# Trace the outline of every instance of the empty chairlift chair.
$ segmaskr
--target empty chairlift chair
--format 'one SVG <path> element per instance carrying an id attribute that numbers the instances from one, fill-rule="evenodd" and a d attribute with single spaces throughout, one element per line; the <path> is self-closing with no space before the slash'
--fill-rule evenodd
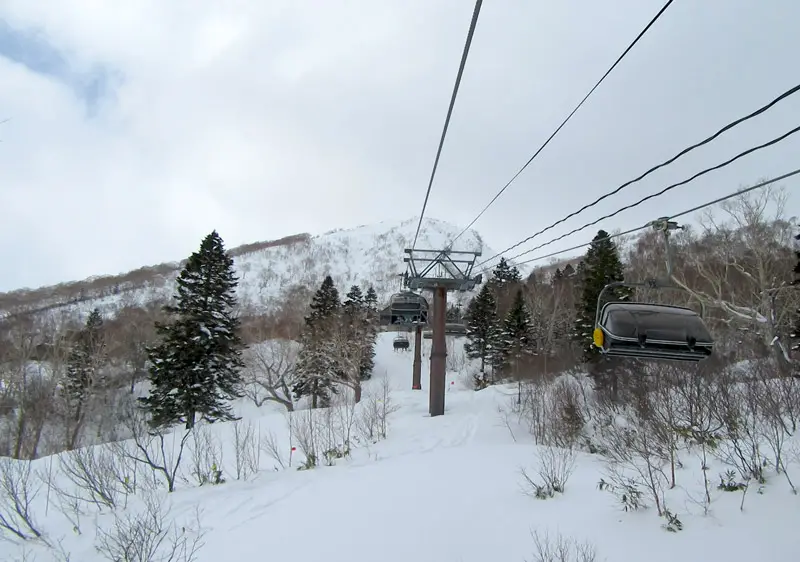
<path id="1" fill-rule="evenodd" d="M 687 291 L 685 286 L 674 283 L 669 236 L 670 231 L 682 228 L 675 222 L 665 216 L 650 223 L 654 230 L 661 232 L 665 244 L 667 273 L 666 277 L 661 279 L 650 279 L 645 282 L 615 282 L 607 284 L 599 293 L 593 336 L 594 343 L 605 356 L 669 360 L 695 363 L 707 358 L 713 354 L 714 341 L 703 319 L 704 302 L 700 298 L 701 314 L 684 307 L 638 302 L 608 302 L 602 306 L 604 292 L 614 287 L 638 287 L 652 289 L 667 289 Z"/>
<path id="2" fill-rule="evenodd" d="M 394 350 L 408 350 L 410 346 L 409 339 L 404 335 L 399 335 L 394 338 L 393 345 Z"/>
<path id="3" fill-rule="evenodd" d="M 691 362 L 698 362 L 710 356 L 713 351 L 713 339 L 701 316 L 693 310 L 683 307 L 644 303 L 611 302 L 604 305 L 599 313 L 594 333 L 594 343 L 604 355 L 611 357 L 625 357 L 645 359 L 658 359 Z"/>
<path id="4" fill-rule="evenodd" d="M 391 325 L 406 325 L 408 326 L 427 323 L 428 311 L 428 303 L 426 299 L 419 294 L 409 291 L 405 291 L 393 295 L 390 302 Z"/>
<path id="5" fill-rule="evenodd" d="M 445 326 L 445 334 L 450 336 L 461 337 L 466 336 L 466 328 L 465 324 L 461 323 L 447 323 Z"/>

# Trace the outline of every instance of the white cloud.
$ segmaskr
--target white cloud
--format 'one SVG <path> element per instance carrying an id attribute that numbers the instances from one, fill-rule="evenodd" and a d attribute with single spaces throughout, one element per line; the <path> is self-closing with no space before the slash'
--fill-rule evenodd
<path id="1" fill-rule="evenodd" d="M 232 245 L 305 231 L 317 231 L 418 214 L 473 4 L 454 0 L 176 1 L 0 0 L 0 16 L 15 28 L 38 30 L 65 55 L 75 73 L 86 73 L 100 65 L 120 74 L 120 87 L 90 116 L 73 88 L 0 57 L 0 118 L 12 118 L 0 128 L 1 261 L 0 290 L 122 270 L 186 256 L 213 227 Z M 477 225 L 492 246 L 502 248 L 575 208 L 589 187 L 595 194 L 609 189 L 791 85 L 775 71 L 755 64 L 800 46 L 788 16 L 777 22 L 765 9 L 737 0 L 743 20 L 719 18 L 719 8 L 676 6 L 608 80 L 528 172 Z M 627 0 L 614 12 L 576 0 L 546 7 L 519 0 L 485 5 L 429 208 L 429 215 L 467 223 L 537 147 L 660 6 L 660 1 Z M 784 170 L 787 152 L 736 170 L 714 194 L 728 190 L 732 178 L 744 182 Z M 698 167 L 753 143 L 752 130 L 721 152 L 707 152 Z M 759 140 L 777 135 L 797 106 L 788 104 Z M 756 44 L 736 45 L 752 36 L 742 31 L 759 27 L 759 16 L 773 31 Z M 720 52 L 752 63 L 744 77 L 735 67 L 719 64 Z M 649 217 L 639 214 L 619 225 L 628 227 Z M 635 197 L 664 184 L 637 187 Z M 688 168 L 660 178 L 682 179 Z M 687 200 L 678 198 L 670 203 L 681 211 Z M 724 93 L 708 91 L 717 82 Z M 786 10 L 799 10 L 786 0 Z"/>

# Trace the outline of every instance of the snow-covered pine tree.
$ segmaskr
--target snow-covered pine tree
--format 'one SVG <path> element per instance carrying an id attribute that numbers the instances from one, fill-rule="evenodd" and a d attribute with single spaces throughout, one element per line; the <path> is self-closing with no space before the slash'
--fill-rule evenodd
<path id="1" fill-rule="evenodd" d="M 519 370 L 524 367 L 524 359 L 536 354 L 531 335 L 532 326 L 530 313 L 526 304 L 522 289 L 518 289 L 511 306 L 503 322 L 501 333 L 502 348 L 498 349 L 504 375 L 511 373 L 519 375 Z"/>
<path id="2" fill-rule="evenodd" d="M 292 391 L 296 399 L 306 396 L 311 398 L 311 408 L 326 407 L 330 404 L 331 395 L 336 393 L 335 381 L 340 378 L 336 364 L 327 350 L 331 334 L 340 320 L 341 305 L 338 292 L 330 275 L 327 275 L 312 299 L 309 315 L 305 319 L 305 324 L 301 338 L 301 346 L 295 370 Z"/>
<path id="3" fill-rule="evenodd" d="M 506 259 L 501 257 L 497 266 L 493 271 L 492 276 L 489 280 L 488 283 L 494 293 L 497 304 L 497 312 L 498 318 L 502 320 L 507 313 L 511 305 L 515 292 L 522 282 L 521 274 L 516 266 L 510 266 Z"/>
<path id="4" fill-rule="evenodd" d="M 98 308 L 95 308 L 89 315 L 83 329 L 79 332 L 76 340 L 70 351 L 67 366 L 65 390 L 71 399 L 76 403 L 84 403 L 94 387 L 102 385 L 101 375 L 99 368 L 104 361 L 106 344 L 103 335 L 103 320 Z"/>
<path id="5" fill-rule="evenodd" d="M 585 257 L 577 269 L 580 274 L 581 297 L 578 302 L 575 337 L 583 347 L 584 362 L 596 362 L 599 358 L 599 350 L 594 346 L 592 338 L 599 296 L 604 286 L 610 283 L 624 281 L 624 271 L 617 246 L 606 231 L 600 229 L 588 249 Z M 615 288 L 605 292 L 603 303 L 614 300 L 623 300 L 629 298 L 632 292 L 629 288 Z"/>
<path id="6" fill-rule="evenodd" d="M 225 250 L 223 240 L 215 230 L 204 238 L 198 251 L 192 254 L 177 279 L 177 292 L 174 305 L 164 306 L 169 322 L 156 324 L 156 330 L 162 341 L 147 350 L 151 365 L 149 372 L 151 387 L 149 396 L 140 399 L 142 406 L 151 414 L 151 424 L 157 428 L 183 422 L 188 430 L 196 424 L 198 415 L 210 422 L 236 419 L 228 402 L 241 396 L 242 343 L 239 333 L 240 323 L 234 311 L 238 302 L 235 293 L 238 282 L 233 269 L 233 260 Z"/>
<path id="7" fill-rule="evenodd" d="M 372 313 L 361 290 L 357 285 L 353 285 L 347 294 L 343 306 L 344 314 L 352 332 L 353 341 L 359 343 L 360 369 L 359 375 L 361 380 L 367 380 L 371 378 L 374 367 L 376 332 L 372 318 Z"/>
<path id="8" fill-rule="evenodd" d="M 374 358 L 376 354 L 375 350 L 377 341 L 379 324 L 378 295 L 371 285 L 365 296 L 364 303 L 366 311 L 367 330 L 369 345 L 363 361 L 361 374 L 362 380 L 367 380 L 371 378 L 374 370 Z"/>
<path id="9" fill-rule="evenodd" d="M 94 308 L 88 317 L 85 326 L 78 334 L 68 356 L 64 391 L 68 402 L 73 425 L 70 434 L 70 449 L 74 448 L 84 417 L 87 403 L 97 389 L 103 387 L 106 383 L 102 369 L 106 361 L 106 344 L 103 332 L 103 320 L 98 308 Z"/>
<path id="10" fill-rule="evenodd" d="M 469 303 L 465 319 L 467 341 L 464 346 L 467 357 L 471 359 L 479 359 L 481 363 L 480 370 L 475 379 L 477 390 L 484 387 L 491 382 L 485 368 L 494 364 L 493 359 L 494 347 L 498 325 L 495 296 L 490 285 L 485 283 L 475 298 Z"/>
<path id="11" fill-rule="evenodd" d="M 499 262 L 493 272 L 493 276 L 489 282 L 495 285 L 503 285 L 509 283 L 517 283 L 521 281 L 521 274 L 516 266 L 511 267 L 505 258 L 501 257 Z"/>
<path id="12" fill-rule="evenodd" d="M 365 307 L 365 298 L 361 288 L 357 285 L 352 285 L 349 291 L 346 295 L 343 305 L 343 310 L 346 315 L 351 318 L 358 317 Z"/>

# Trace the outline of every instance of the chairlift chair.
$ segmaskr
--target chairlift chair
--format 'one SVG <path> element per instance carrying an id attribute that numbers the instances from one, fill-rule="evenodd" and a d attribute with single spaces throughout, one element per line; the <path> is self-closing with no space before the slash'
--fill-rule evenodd
<path id="1" fill-rule="evenodd" d="M 445 326 L 445 334 L 458 337 L 466 335 L 466 328 L 465 324 L 461 323 L 447 323 Z"/>
<path id="2" fill-rule="evenodd" d="M 390 306 L 391 324 L 409 325 L 422 324 L 427 324 L 428 311 L 429 307 L 426 299 L 420 295 L 411 291 L 406 291 L 395 294 L 391 297 Z"/>
<path id="3" fill-rule="evenodd" d="M 405 350 L 409 349 L 410 345 L 409 339 L 404 335 L 399 335 L 394 338 L 393 345 L 394 350 Z"/>
<path id="4" fill-rule="evenodd" d="M 656 359 L 689 362 L 698 362 L 711 356 L 714 344 L 713 339 L 701 317 L 695 311 L 684 307 L 645 303 L 609 302 L 602 307 L 598 323 L 594 333 L 594 342 L 603 354 L 609 357 L 626 357 L 644 359 Z"/>
<path id="5" fill-rule="evenodd" d="M 619 301 L 603 303 L 603 297 L 607 290 L 616 287 L 638 287 L 687 290 L 672 284 L 672 264 L 670 254 L 669 231 L 680 228 L 676 223 L 664 218 L 652 222 L 654 229 L 662 231 L 666 247 L 667 265 L 667 278 L 661 280 L 651 279 L 643 283 L 617 282 L 606 284 L 598 296 L 593 342 L 605 356 L 689 362 L 697 363 L 713 354 L 714 341 L 703 319 L 705 310 L 704 302 L 700 301 L 701 309 L 700 314 L 686 307 L 640 302 L 623 302 Z"/>

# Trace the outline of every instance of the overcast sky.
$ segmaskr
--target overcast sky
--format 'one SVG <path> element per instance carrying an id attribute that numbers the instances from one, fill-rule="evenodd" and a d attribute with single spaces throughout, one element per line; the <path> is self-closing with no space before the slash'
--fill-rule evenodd
<path id="1" fill-rule="evenodd" d="M 418 216 L 474 4 L 473 0 L 157 0 L 0 0 L 0 122 L 0 183 L 0 291 L 59 282 L 187 257 L 210 230 L 217 228 L 229 247 L 253 241 Z M 795 0 L 677 0 L 539 157 L 474 226 L 492 248 L 503 249 L 765 103 L 799 82 L 800 3 Z M 484 4 L 427 213 L 464 227 L 532 154 L 663 4 L 663 0 L 618 0 L 614 2 L 487 0 Z M 800 125 L 800 93 L 681 162 L 648 178 L 527 245 L 535 245 Z M 754 181 L 799 167 L 800 134 L 599 226 L 628 229 L 660 215 L 678 212 Z M 598 226 L 564 241 L 560 248 L 590 240 Z M 787 190 L 798 192 L 799 178 L 785 181 Z"/>

